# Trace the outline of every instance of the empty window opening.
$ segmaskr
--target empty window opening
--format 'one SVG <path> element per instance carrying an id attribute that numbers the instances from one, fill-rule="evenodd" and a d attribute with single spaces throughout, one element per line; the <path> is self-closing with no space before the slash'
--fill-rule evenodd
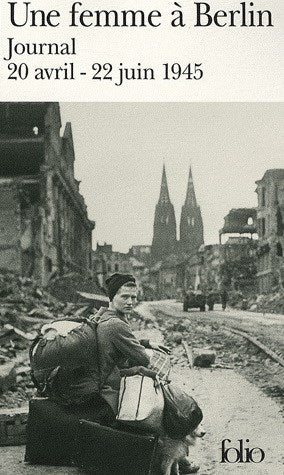
<path id="1" fill-rule="evenodd" d="M 266 218 L 262 218 L 261 221 L 261 234 L 264 238 L 266 232 L 265 219 Z"/>
<path id="2" fill-rule="evenodd" d="M 276 250 L 278 258 L 279 257 L 283 257 L 283 250 L 282 246 L 280 242 L 279 241 L 276 245 Z"/>
<path id="3" fill-rule="evenodd" d="M 266 204 L 265 188 L 262 188 L 261 193 L 261 206 L 265 206 Z"/>

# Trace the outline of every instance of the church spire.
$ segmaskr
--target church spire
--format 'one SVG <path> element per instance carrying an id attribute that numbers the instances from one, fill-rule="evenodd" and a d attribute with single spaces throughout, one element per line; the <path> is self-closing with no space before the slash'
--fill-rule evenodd
<path id="1" fill-rule="evenodd" d="M 190 166 L 189 173 L 188 182 L 186 196 L 184 204 L 182 207 L 180 223 L 180 249 L 184 252 L 188 254 L 193 254 L 199 249 L 200 245 L 204 243 L 203 230 L 203 222 L 200 208 L 197 203 L 193 181 L 192 171 Z"/>
<path id="2" fill-rule="evenodd" d="M 186 196 L 185 203 L 189 206 L 193 206 L 193 207 L 197 206 L 197 202 L 194 188 L 192 172 L 191 166 L 190 165 L 189 171 L 188 182 Z"/>
<path id="3" fill-rule="evenodd" d="M 176 224 L 174 208 L 170 200 L 169 192 L 166 175 L 165 166 L 164 164 L 163 167 L 159 200 L 156 206 L 155 212 L 152 247 L 152 255 L 155 260 L 161 260 L 168 255 L 176 251 L 177 242 L 176 239 Z"/>
<path id="4" fill-rule="evenodd" d="M 165 164 L 163 164 L 162 178 L 161 183 L 159 201 L 161 203 L 165 203 L 170 202 L 168 186 L 167 181 L 165 166 Z"/>

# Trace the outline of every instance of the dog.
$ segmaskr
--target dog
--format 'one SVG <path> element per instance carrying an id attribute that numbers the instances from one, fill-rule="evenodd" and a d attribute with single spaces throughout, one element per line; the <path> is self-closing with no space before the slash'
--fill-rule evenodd
<path id="1" fill-rule="evenodd" d="M 190 465 L 186 458 L 189 453 L 189 447 L 195 445 L 196 439 L 203 437 L 205 433 L 200 424 L 195 430 L 182 439 L 175 439 L 171 438 L 165 434 L 160 434 L 158 441 L 158 446 L 156 460 L 155 464 L 159 471 L 160 475 L 180 475 L 180 469 L 179 465 Z"/>

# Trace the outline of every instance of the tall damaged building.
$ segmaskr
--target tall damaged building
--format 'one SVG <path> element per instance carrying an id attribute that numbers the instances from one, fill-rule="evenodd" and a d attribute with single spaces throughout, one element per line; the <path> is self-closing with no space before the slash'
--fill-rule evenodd
<path id="1" fill-rule="evenodd" d="M 284 244 L 284 169 L 268 169 L 260 180 L 256 181 L 257 187 L 256 191 L 258 199 L 257 218 L 259 239 L 258 260 L 258 271 L 257 275 L 259 290 L 263 294 L 284 288 L 284 256 L 283 252 Z"/>
<path id="2" fill-rule="evenodd" d="M 19 102 L 17 103 L 0 103 L 0 268 L 16 272 L 23 276 L 33 277 L 45 286 L 52 276 L 74 272 L 85 275 L 92 275 L 92 232 L 95 224 L 88 219 L 87 210 L 83 197 L 79 191 L 79 183 L 74 176 L 74 151 L 71 124 L 67 122 L 63 135 L 60 135 L 61 123 L 59 103 L 35 103 Z"/>

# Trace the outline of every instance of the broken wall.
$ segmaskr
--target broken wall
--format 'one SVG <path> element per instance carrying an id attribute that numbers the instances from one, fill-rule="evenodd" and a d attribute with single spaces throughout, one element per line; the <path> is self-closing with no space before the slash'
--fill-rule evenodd
<path id="1" fill-rule="evenodd" d="M 31 183 L 7 179 L 6 180 L 0 179 L 0 220 L 1 224 L 0 239 L 0 268 L 16 272 L 29 277 L 33 275 L 35 267 L 35 257 L 38 253 L 36 247 L 37 241 L 37 237 L 40 227 L 40 222 L 38 218 L 39 191 L 37 181 Z"/>
<path id="2" fill-rule="evenodd" d="M 224 221 L 224 227 L 220 230 L 220 234 L 233 233 L 244 234 L 246 233 L 253 234 L 257 232 L 257 212 L 255 208 L 239 208 L 235 209 L 231 209 L 229 213 L 225 216 Z"/>
<path id="3" fill-rule="evenodd" d="M 20 273 L 21 269 L 21 255 L 20 242 L 21 234 L 20 232 L 21 226 L 19 196 L 18 197 L 17 187 L 8 181 L 4 182 L 1 179 L 0 184 L 0 204 L 1 202 L 0 211 L 0 269 L 8 269 Z"/>
<path id="4" fill-rule="evenodd" d="M 258 221 L 259 244 L 258 255 L 258 279 L 259 291 L 262 293 L 267 293 L 284 288 L 284 259 L 283 255 L 284 245 L 284 169 L 267 170 L 262 179 L 257 181 L 258 209 L 257 215 Z"/>
<path id="5" fill-rule="evenodd" d="M 74 176 L 74 151 L 71 125 L 67 124 L 62 138 L 60 134 L 61 122 L 59 103 L 0 103 L 0 152 L 1 158 L 0 181 L 0 216 L 1 220 L 0 245 L 0 266 L 27 276 L 32 276 L 45 285 L 52 276 L 72 272 L 92 274 L 92 230 L 95 224 L 89 220 L 83 196 L 79 193 L 79 183 Z"/>

